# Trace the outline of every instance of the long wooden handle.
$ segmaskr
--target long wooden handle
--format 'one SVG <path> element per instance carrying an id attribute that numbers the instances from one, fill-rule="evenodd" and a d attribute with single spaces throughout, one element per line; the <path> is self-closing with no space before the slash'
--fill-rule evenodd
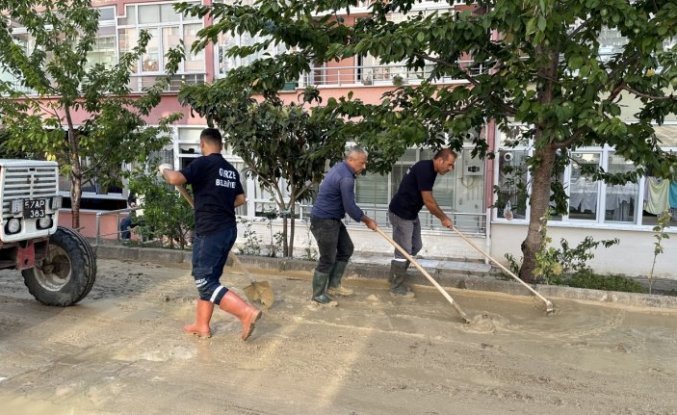
<path id="1" fill-rule="evenodd" d="M 195 207 L 194 205 L 194 201 L 192 197 L 188 192 L 186 188 L 183 186 L 176 185 L 175 187 L 178 192 L 183 196 L 193 209 Z"/>
<path id="2" fill-rule="evenodd" d="M 453 299 L 437 282 L 434 278 L 430 276 L 426 270 L 405 250 L 398 244 L 384 233 L 378 228 L 374 230 L 381 235 L 386 240 L 392 245 L 408 260 L 430 281 L 447 300 L 451 304 L 466 323 L 470 323 L 470 321 L 466 314 Z"/>
<path id="3" fill-rule="evenodd" d="M 544 297 L 507 268 L 478 246 L 468 238 L 454 226 L 451 228 L 465 241 L 475 249 L 482 254 L 500 268 L 507 274 L 515 279 L 523 285 L 539 298 L 546 303 L 546 311 L 549 313 L 554 311 L 554 307 L 553 303 Z"/>

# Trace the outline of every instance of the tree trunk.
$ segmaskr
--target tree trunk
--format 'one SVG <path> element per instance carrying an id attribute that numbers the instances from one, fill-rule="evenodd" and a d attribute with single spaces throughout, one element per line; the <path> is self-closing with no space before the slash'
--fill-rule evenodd
<path id="1" fill-rule="evenodd" d="M 289 207 L 291 216 L 290 219 L 290 227 L 289 248 L 289 253 L 288 257 L 293 257 L 294 248 L 295 228 L 295 201 L 293 198 L 290 202 Z"/>
<path id="2" fill-rule="evenodd" d="M 283 217 L 283 251 L 284 257 L 288 257 L 289 247 L 287 238 L 288 234 L 288 219 L 286 215 L 286 213 Z"/>
<path id="3" fill-rule="evenodd" d="M 71 167 L 70 182 L 71 180 L 71 200 L 72 220 L 71 227 L 79 231 L 80 225 L 79 217 L 82 192 L 82 170 L 79 152 L 79 139 L 77 136 L 70 112 L 70 108 L 66 107 L 64 110 L 68 126 L 67 135 L 69 147 L 69 156 Z"/>
<path id="4" fill-rule="evenodd" d="M 76 179 L 75 165 L 71 165 L 73 169 L 70 176 L 71 188 L 70 194 L 71 196 L 71 204 L 72 218 L 71 227 L 77 230 L 80 226 L 79 220 L 79 216 L 81 201 L 81 175 L 80 179 Z M 73 163 L 72 157 L 70 162 Z"/>
<path id="5" fill-rule="evenodd" d="M 546 127 L 537 123 L 534 138 L 535 149 L 534 154 L 535 164 L 533 170 L 533 178 L 530 202 L 530 216 L 527 236 L 521 246 L 523 254 L 523 261 L 520 271 L 520 278 L 529 282 L 535 282 L 536 278 L 534 271 L 537 265 L 536 260 L 536 255 L 542 247 L 543 239 L 541 232 L 541 226 L 545 224 L 545 217 L 549 210 L 552 174 L 556 156 L 556 150 L 546 132 Z M 557 77 L 559 58 L 559 51 L 557 47 L 549 47 L 540 44 L 536 48 L 536 57 L 547 57 L 539 71 L 539 77 L 542 81 L 537 83 L 538 102 L 542 105 L 550 105 L 553 101 L 557 86 L 553 81 Z"/>
<path id="6" fill-rule="evenodd" d="M 530 216 L 527 237 L 522 243 L 523 261 L 519 272 L 520 278 L 528 282 L 536 282 L 534 271 L 536 267 L 536 255 L 541 248 L 543 242 L 543 238 L 540 231 L 544 218 L 548 211 L 551 191 L 551 179 L 556 153 L 556 149 L 550 145 L 546 145 L 545 147 L 539 148 L 535 151 L 534 156 L 540 162 L 534 167 L 530 203 Z M 537 143 L 543 135 L 539 131 L 536 135 Z"/>

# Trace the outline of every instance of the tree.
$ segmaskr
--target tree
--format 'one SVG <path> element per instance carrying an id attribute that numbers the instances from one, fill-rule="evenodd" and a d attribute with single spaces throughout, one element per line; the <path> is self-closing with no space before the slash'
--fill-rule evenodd
<path id="1" fill-rule="evenodd" d="M 232 148 L 233 153 L 242 158 L 249 174 L 257 179 L 261 187 L 272 194 L 283 221 L 283 255 L 289 257 L 293 256 L 297 202 L 309 199 L 315 186 L 321 181 L 326 165 L 326 160 L 337 161 L 342 157 L 346 141 L 339 127 L 340 121 L 321 112 L 310 113 L 300 105 L 294 103 L 285 105 L 272 90 L 260 101 L 253 99 L 251 88 L 244 88 L 237 80 L 227 77 L 209 85 L 184 86 L 179 95 L 179 100 L 207 119 L 210 126 L 217 126 L 225 132 L 225 140 Z M 304 102 L 309 104 L 319 99 L 317 90 L 309 89 L 304 95 Z"/>
<path id="2" fill-rule="evenodd" d="M 167 185 L 164 180 L 156 175 L 150 175 L 141 169 L 133 174 L 130 180 L 130 190 L 140 197 L 136 200 L 144 199 L 140 207 L 143 210 L 143 216 L 134 216 L 132 224 L 138 225 L 137 231 L 145 239 L 164 239 L 169 247 L 173 249 L 177 244 L 179 249 L 185 249 L 188 245 L 194 225 L 194 211 L 187 201 L 181 197 L 174 187 Z M 157 171 L 157 162 L 151 161 L 149 165 L 149 171 Z"/>
<path id="3" fill-rule="evenodd" d="M 144 51 L 149 38 L 145 32 L 140 35 L 139 44 L 130 52 L 121 55 L 118 64 L 108 68 L 102 64 L 88 65 L 88 58 L 94 49 L 98 26 L 98 11 L 91 9 L 91 0 L 5 0 L 0 7 L 0 14 L 9 18 L 0 20 L 0 65 L 18 80 L 18 86 L 4 82 L 0 91 L 5 95 L 3 107 L 11 108 L 0 116 L 3 126 L 11 135 L 7 146 L 24 152 L 40 154 L 58 160 L 62 173 L 70 177 L 70 190 L 73 215 L 72 227 L 79 228 L 79 213 L 83 184 L 95 179 L 103 188 L 113 184 L 121 185 L 122 176 L 121 167 L 124 163 L 144 161 L 151 152 L 159 150 L 168 141 L 167 126 L 179 116 L 172 115 L 161 120 L 158 127 L 148 127 L 144 119 L 159 102 L 164 83 L 160 82 L 145 91 L 143 96 L 132 96 L 130 86 L 130 72 Z M 13 37 L 13 27 L 25 27 L 28 41 L 22 45 Z M 85 120 L 77 125 L 74 118 L 79 113 Z"/>
<path id="4" fill-rule="evenodd" d="M 449 133 L 453 148 L 461 145 L 457 135 L 483 125 L 487 119 L 493 119 L 501 130 L 507 130 L 512 122 L 525 126 L 518 140 L 531 142 L 535 150 L 528 163 L 532 175 L 528 232 L 522 246 L 524 257 L 519 276 L 533 282 L 537 253 L 544 245 L 539 229 L 553 197 L 559 211 L 566 209 L 563 188 L 553 177 L 569 158 L 572 150 L 587 145 L 609 145 L 639 167 L 634 172 L 614 176 L 598 169 L 593 177 L 621 184 L 649 171 L 656 176 L 667 176 L 675 171 L 676 157 L 661 150 L 652 126 L 677 111 L 673 90 L 677 87 L 675 46 L 665 51 L 665 45 L 677 35 L 677 7 L 672 0 L 507 0 L 498 1 L 478 0 L 459 13 L 442 10 L 425 14 L 411 11 L 416 0 L 376 0 L 370 3 L 370 16 L 359 17 L 351 25 L 338 13 L 358 4 L 353 0 L 297 1 L 257 0 L 253 6 L 231 5 L 192 8 L 196 13 L 212 15 L 216 23 L 202 32 L 202 43 L 215 40 L 220 33 L 247 33 L 259 35 L 260 43 L 230 50 L 230 55 L 249 55 L 273 42 L 289 46 L 287 54 L 262 60 L 238 71 L 241 82 L 263 89 L 281 87 L 280 83 L 310 70 L 313 65 L 369 54 L 385 62 L 405 62 L 411 70 L 424 70 L 430 75 L 417 87 L 403 85 L 393 92 L 385 94 L 380 105 L 368 105 L 348 97 L 327 101 L 327 110 L 355 121 L 346 124 L 362 141 L 383 152 L 382 167 L 386 167 L 410 145 L 440 145 L 440 133 Z M 602 29 L 616 30 L 626 39 L 621 51 L 607 58 L 599 55 L 599 39 Z M 632 122 L 621 116 L 622 102 L 635 101 L 640 107 Z M 467 81 L 465 88 L 438 83 L 444 76 Z M 487 156 L 488 143 L 477 138 L 473 155 Z M 388 14 L 396 12 L 408 15 L 405 21 L 389 21 Z"/>

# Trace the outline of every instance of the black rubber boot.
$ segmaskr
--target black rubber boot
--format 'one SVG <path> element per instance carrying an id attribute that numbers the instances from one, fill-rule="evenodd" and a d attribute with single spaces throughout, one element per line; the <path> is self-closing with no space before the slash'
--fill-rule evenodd
<path id="1" fill-rule="evenodd" d="M 346 288 L 342 286 L 341 281 L 348 263 L 344 261 L 339 261 L 335 263 L 335 264 L 330 275 L 328 290 L 327 290 L 329 294 L 334 295 L 345 296 L 349 296 L 353 294 L 353 290 Z"/>
<path id="2" fill-rule="evenodd" d="M 313 276 L 312 283 L 313 294 L 312 299 L 314 301 L 321 304 L 328 304 L 334 300 L 326 294 L 327 287 L 329 280 L 329 273 L 325 273 L 317 271 L 315 271 Z"/>
<path id="3" fill-rule="evenodd" d="M 390 281 L 390 291 L 392 295 L 400 296 L 408 298 L 414 297 L 414 293 L 405 285 L 405 281 L 407 274 L 407 269 L 409 265 L 409 261 L 402 261 L 392 260 L 391 263 L 389 283 Z"/>

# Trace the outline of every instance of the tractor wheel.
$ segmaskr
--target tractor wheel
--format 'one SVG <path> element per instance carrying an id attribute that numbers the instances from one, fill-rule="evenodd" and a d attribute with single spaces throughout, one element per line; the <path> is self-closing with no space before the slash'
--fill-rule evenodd
<path id="1" fill-rule="evenodd" d="M 22 271 L 24 281 L 30 292 L 38 301 L 46 305 L 57 306 L 70 306 L 83 299 L 92 288 L 96 278 L 96 259 L 90 244 L 80 235 L 71 229 L 61 227 L 50 237 L 48 251 L 44 259 L 36 260 L 36 267 Z"/>

